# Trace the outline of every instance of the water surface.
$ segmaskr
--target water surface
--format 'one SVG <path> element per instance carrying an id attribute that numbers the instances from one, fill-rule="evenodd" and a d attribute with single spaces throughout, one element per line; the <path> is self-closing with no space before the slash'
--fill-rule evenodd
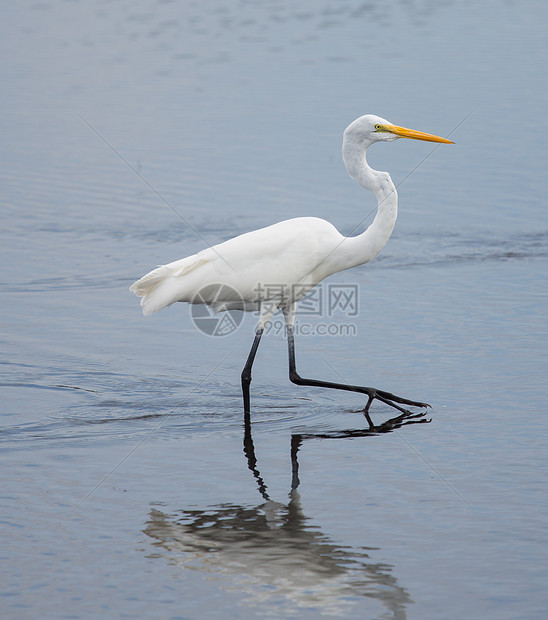
<path id="1" fill-rule="evenodd" d="M 0 232 L 2 459 L 2 618 L 433 618 L 544 618 L 547 605 L 546 398 L 547 225 L 544 184 L 545 88 L 543 83 L 547 10 L 543 2 L 430 3 L 426 2 L 183 3 L 157 1 L 94 3 L 47 1 L 6 6 L 0 28 L 2 91 Z M 431 403 L 430 424 L 396 425 L 391 432 L 368 433 L 358 397 L 289 384 L 283 331 L 274 328 L 261 345 L 254 370 L 251 426 L 244 429 L 238 376 L 251 343 L 255 318 L 249 315 L 231 336 L 212 338 L 198 331 L 182 304 L 145 320 L 128 285 L 149 269 L 245 231 L 301 214 L 329 218 L 344 234 L 363 229 L 374 218 L 375 200 L 349 179 L 339 156 L 343 129 L 363 113 L 376 113 L 396 123 L 452 138 L 454 147 L 400 140 L 371 150 L 370 164 L 391 171 L 400 195 L 400 214 L 393 237 L 376 261 L 330 279 L 358 291 L 358 311 L 299 317 L 298 363 L 303 376 L 375 386 Z M 352 332 L 319 336 L 319 324 L 352 326 Z M 372 416 L 379 426 L 395 414 L 377 403 Z"/>

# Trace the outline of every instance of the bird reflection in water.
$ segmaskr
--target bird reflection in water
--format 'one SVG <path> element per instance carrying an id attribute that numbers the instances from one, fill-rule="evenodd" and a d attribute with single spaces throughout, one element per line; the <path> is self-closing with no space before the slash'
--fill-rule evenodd
<path id="1" fill-rule="evenodd" d="M 367 552 L 376 549 L 363 547 L 352 549 L 330 540 L 303 512 L 299 495 L 298 453 L 304 442 L 310 439 L 362 437 L 391 431 L 408 424 L 428 422 L 422 414 L 399 416 L 374 428 L 318 434 L 293 434 L 291 442 L 292 480 L 288 504 L 270 500 L 266 485 L 258 469 L 249 416 L 244 419 L 244 451 L 248 465 L 255 478 L 263 501 L 255 507 L 223 504 L 201 509 L 185 509 L 169 515 L 156 508 L 152 509 L 144 532 L 155 541 L 154 545 L 168 552 L 170 561 L 193 569 L 232 577 L 232 587 L 223 582 L 224 589 L 233 589 L 243 593 L 248 604 L 262 604 L 275 603 L 279 612 L 281 598 L 290 609 L 319 608 L 321 615 L 347 616 L 360 599 L 367 597 L 376 602 L 383 617 L 401 620 L 407 618 L 406 607 L 412 601 L 406 589 L 399 585 L 390 565 L 371 561 Z"/>

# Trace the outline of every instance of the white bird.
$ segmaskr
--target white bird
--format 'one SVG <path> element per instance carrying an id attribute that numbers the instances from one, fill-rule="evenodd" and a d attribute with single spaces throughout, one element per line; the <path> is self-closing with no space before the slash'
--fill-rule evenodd
<path id="1" fill-rule="evenodd" d="M 400 138 L 405 138 L 444 143 L 453 143 L 447 139 L 397 126 L 376 115 L 363 115 L 346 128 L 343 138 L 342 156 L 349 174 L 364 188 L 372 191 L 378 199 L 377 214 L 370 226 L 360 235 L 345 238 L 330 222 L 314 217 L 300 217 L 283 221 L 264 228 L 243 234 L 193 255 L 154 269 L 132 285 L 130 290 L 140 297 L 143 314 L 148 315 L 177 302 L 208 304 L 215 312 L 236 309 L 247 311 L 259 310 L 260 316 L 251 350 L 241 375 L 245 415 L 250 413 L 249 389 L 252 365 L 265 325 L 277 309 L 281 309 L 285 317 L 289 356 L 289 376 L 292 383 L 361 392 L 369 397 L 363 412 L 372 427 L 368 411 L 373 400 L 377 399 L 407 414 L 400 404 L 427 408 L 426 403 L 409 400 L 375 388 L 304 379 L 297 373 L 295 361 L 294 328 L 296 305 L 314 286 L 330 275 L 365 263 L 373 259 L 387 243 L 396 222 L 398 201 L 396 189 L 388 173 L 371 169 L 366 160 L 366 151 L 374 142 L 390 142 Z"/>

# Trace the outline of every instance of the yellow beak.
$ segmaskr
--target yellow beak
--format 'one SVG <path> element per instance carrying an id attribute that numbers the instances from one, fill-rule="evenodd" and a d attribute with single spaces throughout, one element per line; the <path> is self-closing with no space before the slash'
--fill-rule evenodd
<path id="1" fill-rule="evenodd" d="M 442 143 L 455 144 L 452 141 L 438 136 L 394 125 L 385 124 L 380 127 L 379 131 L 386 131 L 394 134 L 400 137 L 419 140 Z"/>

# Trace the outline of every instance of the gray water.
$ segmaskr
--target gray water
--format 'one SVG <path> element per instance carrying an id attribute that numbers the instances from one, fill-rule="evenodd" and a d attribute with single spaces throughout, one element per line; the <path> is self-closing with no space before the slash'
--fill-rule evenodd
<path id="1" fill-rule="evenodd" d="M 548 242 L 545 188 L 547 4 L 539 0 L 470 2 L 172 2 L 157 0 L 98 2 L 40 0 L 4 4 L 0 21 L 1 77 L 1 240 L 2 577 L 1 618 L 278 618 L 541 619 L 548 606 L 546 315 Z M 370 164 L 390 171 L 400 195 L 400 215 L 392 238 L 377 260 L 328 280 L 352 291 L 358 306 L 298 315 L 297 360 L 303 376 L 379 387 L 433 405 L 424 422 L 367 432 L 361 396 L 292 385 L 287 379 L 286 345 L 278 316 L 258 351 L 252 386 L 252 426 L 244 430 L 239 375 L 251 343 L 256 317 L 248 315 L 231 335 L 212 338 L 195 327 L 187 307 L 180 304 L 145 320 L 128 286 L 151 268 L 246 231 L 301 214 L 328 218 L 346 235 L 363 229 L 374 217 L 375 199 L 348 178 L 339 154 L 345 126 L 363 113 L 376 113 L 395 123 L 452 138 L 454 147 L 403 140 L 371 149 Z M 394 410 L 375 402 L 372 415 L 378 426 L 394 417 Z"/>

